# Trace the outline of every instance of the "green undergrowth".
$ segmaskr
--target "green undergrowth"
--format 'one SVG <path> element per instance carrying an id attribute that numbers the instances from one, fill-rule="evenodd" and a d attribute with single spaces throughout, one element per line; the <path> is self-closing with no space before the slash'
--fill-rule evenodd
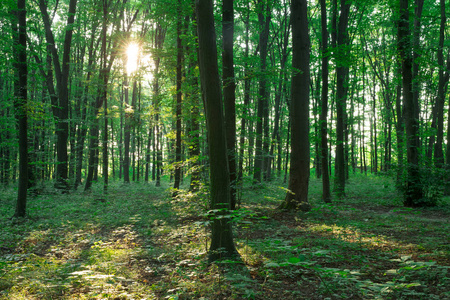
<path id="1" fill-rule="evenodd" d="M 0 190 L 0 299 L 450 299 L 450 202 L 445 197 L 438 207 L 422 209 L 410 209 L 404 207 L 392 181 L 386 177 L 356 176 L 348 182 L 346 198 L 334 199 L 333 204 L 324 204 L 320 198 L 321 181 L 311 179 L 310 198 L 313 209 L 309 212 L 287 212 L 276 209 L 286 194 L 285 184 L 277 180 L 254 187 L 248 182 L 238 194 L 239 209 L 231 213 L 236 245 L 241 257 L 240 261 L 224 261 L 213 264 L 207 264 L 207 254 L 210 238 L 207 192 L 203 187 L 197 194 L 182 190 L 172 199 L 168 181 L 158 188 L 151 183 L 111 184 L 108 195 L 103 195 L 101 185 L 95 186 L 91 192 L 73 191 L 69 194 L 59 194 L 49 186 L 44 187 L 40 194 L 29 199 L 27 219 L 10 219 L 14 212 L 15 190 L 11 188 Z"/>

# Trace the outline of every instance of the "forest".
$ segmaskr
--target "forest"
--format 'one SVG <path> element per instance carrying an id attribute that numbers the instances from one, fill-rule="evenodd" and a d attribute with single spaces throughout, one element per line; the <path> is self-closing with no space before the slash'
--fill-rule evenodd
<path id="1" fill-rule="evenodd" d="M 450 12 L 450 0 L 389 0 L 1 0 L 0 13 L 0 299 L 450 299 L 450 31 L 447 18 Z"/>

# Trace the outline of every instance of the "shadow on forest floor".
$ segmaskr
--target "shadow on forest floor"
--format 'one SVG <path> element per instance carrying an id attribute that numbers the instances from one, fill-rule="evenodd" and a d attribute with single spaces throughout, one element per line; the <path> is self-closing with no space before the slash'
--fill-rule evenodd
<path id="1" fill-rule="evenodd" d="M 240 194 L 241 208 L 234 213 L 236 244 L 242 259 L 241 263 L 231 261 L 208 265 L 206 259 L 209 237 L 208 221 L 204 216 L 207 206 L 207 198 L 204 192 L 193 194 L 183 190 L 175 199 L 169 199 L 168 184 L 158 189 L 152 184 L 137 183 L 128 185 L 112 184 L 108 195 L 101 197 L 100 187 L 95 187 L 91 193 L 74 192 L 65 196 L 48 192 L 29 200 L 29 218 L 12 220 L 15 196 L 13 189 L 0 190 L 0 299 L 353 299 L 450 299 L 450 204 L 447 198 L 437 208 L 417 209 L 404 208 L 392 182 L 386 177 L 357 177 L 348 182 L 347 197 L 325 205 L 320 200 L 321 181 L 313 179 L 310 186 L 310 197 L 313 208 L 309 213 L 284 212 L 276 209 L 286 193 L 282 183 L 276 181 L 254 188 L 246 187 Z"/>

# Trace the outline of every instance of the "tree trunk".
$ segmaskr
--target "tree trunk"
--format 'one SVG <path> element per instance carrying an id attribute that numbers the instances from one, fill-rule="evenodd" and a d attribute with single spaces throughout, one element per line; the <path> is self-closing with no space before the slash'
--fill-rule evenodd
<path id="1" fill-rule="evenodd" d="M 211 227 L 212 227 L 211 245 L 209 251 L 209 260 L 213 261 L 228 257 L 236 257 L 238 254 L 235 247 L 233 239 L 231 221 L 229 217 L 230 201 L 230 181 L 228 165 L 224 118 L 217 59 L 216 37 L 214 26 L 213 5 L 212 0 L 196 0 L 198 34 L 199 40 L 199 61 L 200 73 L 205 102 L 205 108 L 207 123 L 210 166 L 210 185 L 211 209 L 216 211 Z"/>
<path id="2" fill-rule="evenodd" d="M 328 40 L 326 0 L 320 0 L 321 12 L 321 24 L 322 50 L 321 48 L 322 56 L 322 76 L 321 109 L 321 113 L 319 117 L 319 121 L 321 141 L 320 145 L 322 174 L 322 199 L 327 203 L 331 203 L 330 183 L 328 165 L 328 141 L 327 134 L 328 136 L 327 127 L 328 103 L 328 78 L 329 72 L 328 68 L 329 64 L 328 51 Z"/>
<path id="3" fill-rule="evenodd" d="M 398 50 L 402 65 L 402 82 L 403 90 L 404 116 L 406 133 L 407 155 L 407 176 L 406 181 L 404 205 L 410 207 L 420 206 L 420 203 L 423 197 L 423 190 L 420 183 L 419 160 L 419 151 L 418 122 L 416 109 L 418 108 L 414 102 L 413 83 L 413 72 L 412 70 L 413 60 L 411 52 L 411 44 L 410 40 L 411 36 L 409 22 L 409 0 L 400 0 L 400 18 L 398 28 Z"/>
<path id="4" fill-rule="evenodd" d="M 239 164 L 237 180 L 240 186 L 242 185 L 243 176 L 244 160 L 244 154 L 246 131 L 246 122 L 249 116 L 250 90 L 250 86 L 251 82 L 250 77 L 250 70 L 248 61 L 249 53 L 249 45 L 250 23 L 249 19 L 250 17 L 250 13 L 249 2 L 247 2 L 247 12 L 246 17 L 244 21 L 245 27 L 245 38 L 244 67 L 244 96 L 243 106 L 244 104 L 243 114 L 241 120 L 241 130 L 239 144 L 240 145 L 239 152 Z"/>
<path id="5" fill-rule="evenodd" d="M 155 140 L 156 162 L 156 166 L 154 166 L 156 169 L 156 181 L 155 186 L 159 187 L 161 184 L 162 160 L 162 139 L 160 119 L 160 89 L 159 82 L 160 74 L 159 69 L 161 58 L 158 51 L 154 58 L 154 66 L 155 64 L 154 75 L 155 77 L 153 85 L 153 95 L 155 103 Z M 155 47 L 157 50 L 161 50 L 163 46 L 166 34 L 166 30 L 159 23 L 156 25 L 155 40 Z"/>
<path id="6" fill-rule="evenodd" d="M 182 70 L 183 50 L 181 37 L 182 33 L 182 29 L 181 0 L 178 0 L 178 6 L 177 29 L 177 54 L 176 77 L 176 106 L 175 110 L 176 120 L 176 127 L 175 158 L 174 167 L 175 165 L 174 176 L 174 183 L 173 187 L 175 191 L 174 192 L 173 196 L 176 196 L 177 191 L 180 187 L 181 175 L 181 165 L 182 161 L 181 156 L 182 149 L 181 144 L 181 136 L 182 126 L 181 122 L 182 106 Z"/>
<path id="7" fill-rule="evenodd" d="M 263 130 L 265 111 L 267 108 L 268 97 L 267 96 L 267 88 L 266 86 L 267 82 L 265 73 L 266 69 L 268 49 L 268 42 L 270 19 L 271 21 L 270 12 L 270 5 L 268 0 L 259 0 L 258 2 L 260 11 L 258 13 L 258 20 L 261 27 L 260 30 L 259 40 L 260 58 L 260 76 L 258 96 L 257 115 L 256 135 L 255 156 L 253 178 L 254 183 L 261 183 L 262 172 L 264 168 L 264 161 L 266 153 L 264 153 L 263 144 L 264 137 L 263 136 Z"/>
<path id="8" fill-rule="evenodd" d="M 54 110 L 58 112 L 56 116 L 57 154 L 56 177 L 55 187 L 67 191 L 69 187 L 68 178 L 68 164 L 67 145 L 69 130 L 68 122 L 69 102 L 69 89 L 68 85 L 70 66 L 70 54 L 73 30 L 72 26 L 74 22 L 76 9 L 77 0 L 70 0 L 69 3 L 67 22 L 63 47 L 62 62 L 60 63 L 57 49 L 50 23 L 50 19 L 47 10 L 47 6 L 44 0 L 39 0 L 39 7 L 42 13 L 48 47 L 51 51 L 54 69 L 55 71 L 58 96 L 58 107 Z"/>
<path id="9" fill-rule="evenodd" d="M 439 76 L 438 91 L 436 102 L 437 110 L 437 137 L 435 147 L 435 167 L 442 168 L 444 164 L 443 149 L 442 145 L 443 143 L 443 134 L 444 114 L 445 94 L 444 89 L 447 82 L 444 76 L 444 61 L 443 52 L 445 36 L 446 19 L 445 8 L 445 0 L 440 0 L 441 16 L 440 31 L 439 46 L 437 55 L 438 61 L 439 70 L 438 72 Z"/>
<path id="10" fill-rule="evenodd" d="M 234 27 L 234 15 L 233 0 L 222 0 L 223 6 L 222 12 L 223 14 L 222 22 L 223 46 L 222 63 L 223 61 L 223 90 L 225 114 L 226 134 L 228 158 L 230 177 L 230 204 L 231 210 L 234 210 L 236 206 L 236 129 L 235 94 L 234 68 L 233 49 Z"/>
<path id="11" fill-rule="evenodd" d="M 295 71 L 292 76 L 291 89 L 290 115 L 292 136 L 291 141 L 291 155 L 290 172 L 288 190 L 285 200 L 280 206 L 284 209 L 299 209 L 306 211 L 310 209 L 308 201 L 308 188 L 310 172 L 309 129 L 309 100 L 310 78 L 309 59 L 310 61 L 310 43 L 308 31 L 307 0 L 292 0 L 291 9 L 291 17 L 293 36 L 293 54 L 292 65 Z"/>
<path id="12" fill-rule="evenodd" d="M 124 89 L 124 99 L 125 109 L 124 132 L 124 152 L 123 167 L 124 183 L 130 183 L 130 150 L 131 128 L 130 123 L 132 115 L 129 111 L 128 113 L 129 107 L 129 88 L 128 77 L 125 73 L 125 78 L 123 83 Z"/>
<path id="13" fill-rule="evenodd" d="M 348 52 L 345 48 L 348 44 L 348 32 L 347 32 L 350 7 L 344 0 L 341 0 L 341 8 L 338 27 L 337 38 L 337 66 L 336 75 L 337 79 L 336 94 L 336 158 L 335 173 L 336 171 L 335 188 L 336 194 L 340 197 L 345 196 L 345 183 L 346 179 L 345 168 L 345 142 L 344 138 L 347 91 L 346 83 L 348 78 L 348 63 L 346 59 Z"/>
<path id="14" fill-rule="evenodd" d="M 24 217 L 26 214 L 27 194 L 28 184 L 28 149 L 27 124 L 28 120 L 27 113 L 27 100 L 28 96 L 27 83 L 28 76 L 27 59 L 27 55 L 26 51 L 27 47 L 27 32 L 26 28 L 27 24 L 26 17 L 26 0 L 17 0 L 17 16 L 13 17 L 14 20 L 13 25 L 13 29 L 15 40 L 14 42 L 17 61 L 16 66 L 17 72 L 15 94 L 15 107 L 16 117 L 18 121 L 19 137 L 19 178 L 17 199 L 14 217 Z"/>

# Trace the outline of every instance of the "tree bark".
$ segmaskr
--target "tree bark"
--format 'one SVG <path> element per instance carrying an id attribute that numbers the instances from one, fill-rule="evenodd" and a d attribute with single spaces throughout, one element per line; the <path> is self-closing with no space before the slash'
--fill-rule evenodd
<path id="1" fill-rule="evenodd" d="M 241 129 L 239 143 L 239 163 L 237 181 L 239 182 L 239 186 L 242 186 L 243 177 L 244 159 L 244 154 L 246 131 L 246 122 L 249 116 L 250 90 L 251 79 L 250 78 L 250 69 L 248 61 L 249 53 L 249 45 L 250 23 L 250 13 L 249 2 L 247 2 L 247 10 L 244 22 L 245 26 L 245 34 L 244 38 L 245 42 L 244 59 L 244 96 L 243 106 L 244 104 L 243 114 L 241 120 Z"/>
<path id="2" fill-rule="evenodd" d="M 348 44 L 348 33 L 347 31 L 350 8 L 350 4 L 343 0 L 341 0 L 341 5 L 337 36 L 337 51 L 338 55 L 336 63 L 337 67 L 336 72 L 336 150 L 336 161 L 335 170 L 336 174 L 335 185 L 335 191 L 337 196 L 341 197 L 345 196 L 345 184 L 346 180 L 345 165 L 345 143 L 344 139 L 345 127 L 346 102 L 348 89 L 346 85 L 348 80 L 348 61 L 347 63 L 348 50 L 345 49 Z"/>
<path id="3" fill-rule="evenodd" d="M 321 112 L 319 117 L 319 121 L 321 141 L 320 145 L 322 174 L 322 199 L 327 203 L 331 203 L 330 182 L 328 164 L 328 141 L 327 134 L 328 136 L 327 127 L 328 103 L 328 78 L 329 72 L 328 68 L 329 64 L 328 49 L 327 15 L 326 0 L 320 0 L 321 12 L 321 31 L 322 42 L 321 46 L 322 60 L 322 67 L 321 74 L 322 78 L 321 107 Z"/>
<path id="4" fill-rule="evenodd" d="M 205 102 L 205 109 L 207 121 L 210 168 L 210 186 L 211 208 L 215 216 L 211 225 L 212 229 L 211 243 L 209 251 L 209 260 L 213 261 L 228 257 L 234 257 L 238 256 L 233 239 L 231 221 L 229 217 L 230 201 L 230 180 L 226 148 L 226 138 L 221 91 L 218 68 L 217 57 L 216 38 L 214 25 L 213 6 L 212 0 L 197 0 L 196 5 L 199 46 L 199 61 L 200 73 Z"/>
<path id="5" fill-rule="evenodd" d="M 260 76 L 258 96 L 257 113 L 256 135 L 255 156 L 253 178 L 254 183 L 261 183 L 262 177 L 262 172 L 264 168 L 264 160 L 267 153 L 264 153 L 263 144 L 264 139 L 263 132 L 263 126 L 265 123 L 265 111 L 268 105 L 267 89 L 266 85 L 267 83 L 265 71 L 266 71 L 268 48 L 269 27 L 271 18 L 270 15 L 270 5 L 268 0 L 260 0 L 258 2 L 260 11 L 258 13 L 258 20 L 261 26 L 259 38 L 260 60 Z"/>
<path id="6" fill-rule="evenodd" d="M 178 6 L 177 29 L 177 54 L 176 77 L 176 106 L 175 110 L 176 120 L 176 127 L 175 158 L 174 167 L 175 165 L 174 176 L 174 185 L 173 187 L 175 191 L 173 195 L 174 197 L 177 193 L 176 189 L 177 191 L 180 187 L 181 175 L 181 161 L 182 163 L 181 154 L 182 150 L 181 141 L 181 136 L 182 126 L 181 122 L 182 106 L 182 73 L 183 53 L 182 40 L 181 41 L 182 30 L 181 0 L 178 0 Z"/>
<path id="7" fill-rule="evenodd" d="M 26 15 L 26 0 L 17 0 L 17 16 L 14 18 L 13 27 L 17 27 L 14 33 L 15 39 L 15 48 L 17 60 L 16 66 L 17 72 L 15 95 L 16 96 L 15 105 L 16 117 L 18 121 L 19 133 L 19 178 L 17 199 L 14 217 L 25 217 L 26 212 L 28 181 L 28 150 L 27 125 L 28 121 L 27 112 L 27 101 L 28 95 L 27 81 L 28 77 L 27 58 L 27 41 L 26 39 L 27 35 L 26 24 L 27 26 Z"/>
<path id="8" fill-rule="evenodd" d="M 225 119 L 228 158 L 230 177 L 230 204 L 231 210 L 234 210 L 236 205 L 236 128 L 235 89 L 236 87 L 234 79 L 233 39 L 234 35 L 234 15 L 233 0 L 222 0 L 223 6 L 222 12 L 223 14 L 222 22 L 223 46 L 222 63 L 223 61 L 223 93 L 224 97 Z"/>
<path id="9" fill-rule="evenodd" d="M 308 202 L 308 188 L 310 172 L 309 113 L 310 66 L 309 68 L 310 54 L 310 41 L 308 31 L 307 0 L 292 0 L 291 9 L 291 17 L 293 36 L 293 52 L 292 65 L 295 71 L 292 76 L 291 87 L 290 115 L 292 136 L 291 141 L 291 155 L 290 172 L 288 190 L 285 200 L 280 206 L 284 209 L 299 209 L 305 211 L 309 210 L 310 206 Z"/>
<path id="10" fill-rule="evenodd" d="M 420 206 L 419 204 L 423 197 L 423 190 L 420 183 L 419 160 L 419 151 L 418 122 L 416 109 L 418 108 L 414 102 L 413 85 L 413 72 L 412 68 L 413 62 L 411 42 L 411 37 L 409 19 L 409 0 L 400 0 L 400 18 L 398 28 L 398 50 L 402 66 L 402 80 L 403 92 L 404 112 L 406 136 L 407 154 L 407 174 L 405 192 L 404 205 L 408 207 Z"/>
<path id="11" fill-rule="evenodd" d="M 436 101 L 437 111 L 437 136 L 434 155 L 435 157 L 435 164 L 437 168 L 442 168 L 444 164 L 443 147 L 443 134 L 444 114 L 445 94 L 444 90 L 445 86 L 448 81 L 447 77 L 447 81 L 444 75 L 444 59 L 443 52 L 445 36 L 446 19 L 445 8 L 445 0 L 440 0 L 441 16 L 440 31 L 439 46 L 437 55 L 439 68 L 438 75 L 439 73 L 438 92 Z"/>

